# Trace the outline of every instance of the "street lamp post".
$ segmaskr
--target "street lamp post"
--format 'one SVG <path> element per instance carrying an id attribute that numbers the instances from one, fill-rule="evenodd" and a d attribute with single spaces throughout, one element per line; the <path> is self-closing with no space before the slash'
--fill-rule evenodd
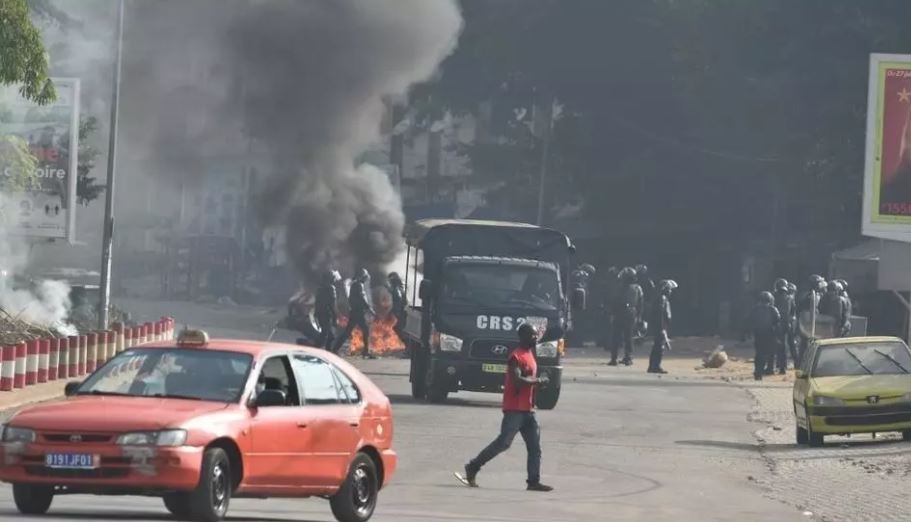
<path id="1" fill-rule="evenodd" d="M 101 296 L 99 306 L 99 329 L 107 329 L 109 324 L 112 255 L 114 224 L 113 210 L 117 144 L 119 99 L 120 95 L 123 40 L 123 31 L 125 0 L 120 0 L 118 11 L 118 21 L 116 37 L 117 50 L 113 82 L 109 136 L 109 146 L 107 166 L 107 174 L 102 254 L 101 289 Z"/>

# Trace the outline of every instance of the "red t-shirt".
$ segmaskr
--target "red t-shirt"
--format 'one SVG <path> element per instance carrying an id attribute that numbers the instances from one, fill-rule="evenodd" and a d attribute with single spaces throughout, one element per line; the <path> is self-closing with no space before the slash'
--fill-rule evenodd
<path id="1" fill-rule="evenodd" d="M 534 386 L 527 385 L 517 380 L 513 373 L 512 368 L 516 366 L 521 369 L 521 374 L 526 377 L 535 376 L 537 372 L 537 366 L 533 351 L 529 348 L 519 347 L 510 354 L 507 363 L 508 368 L 505 380 L 503 402 L 503 411 L 515 411 L 526 412 L 534 410 Z"/>

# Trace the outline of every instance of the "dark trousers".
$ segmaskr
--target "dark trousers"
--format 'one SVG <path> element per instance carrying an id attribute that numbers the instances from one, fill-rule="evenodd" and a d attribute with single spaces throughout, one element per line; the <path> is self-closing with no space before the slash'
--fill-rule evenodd
<path id="1" fill-rule="evenodd" d="M 370 341 L 370 328 L 366 315 L 361 315 L 351 314 L 348 323 L 343 333 L 337 339 L 333 351 L 338 352 L 342 345 L 350 338 L 351 334 L 356 327 L 361 330 L 364 341 L 364 348 L 362 354 L 366 358 L 370 353 L 369 345 Z"/>
<path id="2" fill-rule="evenodd" d="M 666 331 L 662 330 L 662 331 L 654 335 L 654 343 L 650 355 L 649 366 L 649 370 L 660 370 L 664 351 L 668 340 Z"/>
<path id="3" fill-rule="evenodd" d="M 787 353 L 789 341 L 789 336 L 787 332 L 777 335 L 774 345 L 774 348 L 765 360 L 765 373 L 771 375 L 776 368 L 781 372 L 787 371 Z"/>
<path id="4" fill-rule="evenodd" d="M 633 344 L 633 339 L 635 327 L 635 320 L 627 318 L 619 318 L 614 320 L 613 329 L 613 340 L 611 350 L 611 359 L 616 362 L 621 343 L 624 349 L 624 359 L 631 359 Z"/>
<path id="5" fill-rule="evenodd" d="M 541 454 L 540 439 L 540 429 L 534 412 L 504 411 L 500 432 L 497 438 L 486 447 L 473 459 L 468 463 L 468 471 L 475 474 L 487 463 L 500 454 L 509 449 L 516 434 L 520 432 L 527 448 L 527 482 L 534 485 L 540 481 Z"/>
<path id="6" fill-rule="evenodd" d="M 332 350 L 334 346 L 335 336 L 335 322 L 329 318 L 325 318 L 317 317 L 317 322 L 320 329 L 320 333 L 318 341 L 318 346 L 327 350 Z"/>
<path id="7" fill-rule="evenodd" d="M 776 341 L 776 337 L 774 332 L 760 331 L 756 331 L 754 334 L 755 355 L 754 360 L 754 377 L 761 378 L 764 372 L 766 362 L 774 353 Z"/>

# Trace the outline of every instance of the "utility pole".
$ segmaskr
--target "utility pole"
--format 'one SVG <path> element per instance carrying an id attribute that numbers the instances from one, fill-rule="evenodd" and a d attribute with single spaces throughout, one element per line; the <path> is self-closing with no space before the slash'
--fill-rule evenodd
<path id="1" fill-rule="evenodd" d="M 544 200 L 545 188 L 545 181 L 547 174 L 550 152 L 550 145 L 553 126 L 553 116 L 555 100 L 552 96 L 546 96 L 539 106 L 543 113 L 543 128 L 541 129 L 542 151 L 539 180 L 537 218 L 536 224 L 540 227 L 543 223 Z"/>
<path id="2" fill-rule="evenodd" d="M 123 42 L 123 31 L 125 0 L 120 0 L 119 5 L 116 38 L 117 51 L 113 81 L 109 135 L 109 146 L 107 166 L 107 176 L 102 253 L 101 292 L 98 315 L 99 319 L 98 327 L 103 330 L 108 328 L 109 320 L 111 284 L 111 275 L 114 223 L 113 207 L 114 201 L 114 188 L 116 161 L 120 90 L 121 84 L 121 73 Z"/>

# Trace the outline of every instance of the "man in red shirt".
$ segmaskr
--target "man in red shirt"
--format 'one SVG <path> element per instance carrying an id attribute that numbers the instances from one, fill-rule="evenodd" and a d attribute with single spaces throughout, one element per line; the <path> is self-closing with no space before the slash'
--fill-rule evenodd
<path id="1" fill-rule="evenodd" d="M 509 448 L 516 434 L 521 433 L 527 447 L 527 491 L 553 491 L 552 487 L 540 483 L 540 465 L 541 461 L 540 430 L 534 411 L 534 389 L 536 385 L 548 383 L 547 376 L 537 377 L 537 367 L 535 356 L 538 334 L 532 326 L 526 323 L 518 328 L 519 345 L 509 356 L 505 380 L 503 402 L 503 418 L 499 436 L 464 467 L 464 474 L 454 473 L 459 480 L 470 487 L 477 487 L 476 475 L 485 464 Z"/>

